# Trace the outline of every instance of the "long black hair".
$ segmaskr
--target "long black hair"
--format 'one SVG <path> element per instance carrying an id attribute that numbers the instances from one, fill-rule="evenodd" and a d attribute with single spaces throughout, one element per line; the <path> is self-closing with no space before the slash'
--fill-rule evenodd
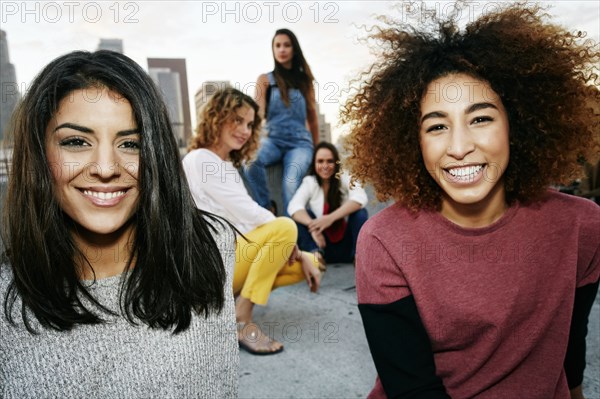
<path id="1" fill-rule="evenodd" d="M 189 328 L 192 311 L 205 316 L 212 312 L 219 312 L 224 306 L 225 269 L 206 214 L 196 210 L 181 164 L 178 147 L 169 121 L 167 109 L 154 83 L 141 67 L 128 57 L 111 51 L 84 52 L 76 51 L 57 58 L 45 67 L 35 79 L 16 110 L 12 120 L 13 156 L 4 211 L 3 236 L 7 249 L 5 256 L 13 271 L 13 279 L 4 299 L 4 314 L 13 323 L 12 311 L 17 297 L 22 299 L 21 315 L 28 330 L 34 332 L 25 309 L 31 310 L 41 325 L 58 330 L 68 330 L 79 324 L 97 324 L 103 321 L 99 314 L 88 309 L 82 302 L 82 296 L 105 311 L 110 312 L 96 301 L 80 280 L 75 259 L 87 259 L 71 237 L 69 226 L 72 222 L 62 213 L 53 194 L 53 184 L 45 150 L 46 127 L 57 110 L 61 100 L 74 91 L 91 87 L 104 87 L 121 95 L 129 101 L 140 133 L 139 200 L 134 218 L 135 230 L 128 267 L 130 272 L 128 278 L 123 280 L 121 306 L 130 322 L 134 323 L 136 318 L 153 328 L 173 329 L 174 334 Z M 130 266 L 135 258 L 135 267 Z"/>
<path id="2" fill-rule="evenodd" d="M 317 152 L 322 148 L 330 150 L 333 155 L 334 161 L 334 173 L 329 180 L 329 189 L 327 193 L 324 193 L 325 199 L 329 206 L 329 213 L 331 213 L 342 205 L 342 196 L 340 180 L 340 175 L 341 165 L 339 153 L 336 147 L 331 143 L 324 141 L 320 141 L 314 149 L 312 161 L 307 175 L 314 175 L 320 187 L 322 187 L 323 183 L 322 179 L 316 172 L 316 165 L 315 167 Z"/>
<path id="3" fill-rule="evenodd" d="M 313 105 L 309 99 L 312 97 L 314 76 L 304 56 L 298 40 L 294 33 L 291 30 L 283 28 L 276 31 L 272 40 L 271 47 L 273 47 L 275 37 L 282 34 L 288 36 L 292 44 L 293 52 L 292 65 L 291 69 L 287 69 L 274 58 L 274 77 L 281 94 L 282 99 L 286 106 L 289 106 L 289 101 L 288 88 L 296 88 L 300 90 L 304 97 L 308 108 L 312 109 Z"/>

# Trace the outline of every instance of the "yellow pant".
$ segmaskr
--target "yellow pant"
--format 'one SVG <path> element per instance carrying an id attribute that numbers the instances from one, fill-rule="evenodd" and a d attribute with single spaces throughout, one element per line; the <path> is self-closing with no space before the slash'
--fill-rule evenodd
<path id="1" fill-rule="evenodd" d="M 279 287 L 296 283 L 305 280 L 300 261 L 296 261 L 290 266 L 287 261 L 296 243 L 297 237 L 297 227 L 292 219 L 285 217 L 279 217 L 274 220 L 260 226 L 244 235 L 249 241 L 238 235 L 236 242 L 236 261 L 234 271 L 233 285 L 234 295 L 240 294 L 255 304 L 265 305 L 272 290 Z M 311 256 L 311 260 L 317 266 L 316 258 Z"/>

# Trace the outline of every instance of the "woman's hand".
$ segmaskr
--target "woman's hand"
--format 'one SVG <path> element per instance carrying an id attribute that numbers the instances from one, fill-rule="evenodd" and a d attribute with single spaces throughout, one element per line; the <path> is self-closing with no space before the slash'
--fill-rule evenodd
<path id="1" fill-rule="evenodd" d="M 582 387 L 580 384 L 579 386 L 574 388 L 570 390 L 570 393 L 571 399 L 585 399 L 584 395 L 583 394 Z"/>
<path id="2" fill-rule="evenodd" d="M 301 261 L 302 259 L 302 253 L 299 248 L 297 244 L 296 244 L 293 249 L 288 260 L 288 265 L 291 265 L 297 260 Z"/>
<path id="3" fill-rule="evenodd" d="M 326 241 L 324 236 L 323 233 L 315 231 L 314 230 L 311 234 L 312 238 L 319 248 L 322 249 L 326 247 Z"/>
<path id="4" fill-rule="evenodd" d="M 320 286 L 320 282 L 322 275 L 319 269 L 315 267 L 309 255 L 305 253 L 301 253 L 301 257 L 302 269 L 306 280 L 308 285 L 311 292 L 316 293 Z"/>
<path id="5" fill-rule="evenodd" d="M 321 233 L 329 227 L 335 222 L 335 219 L 330 216 L 332 215 L 324 215 L 320 217 L 312 220 L 308 225 L 308 229 L 311 233 L 314 231 Z"/>

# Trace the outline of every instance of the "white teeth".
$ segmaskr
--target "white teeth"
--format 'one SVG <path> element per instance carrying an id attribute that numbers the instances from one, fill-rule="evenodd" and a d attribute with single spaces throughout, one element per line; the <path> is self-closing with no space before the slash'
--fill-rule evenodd
<path id="1" fill-rule="evenodd" d="M 125 191 L 109 192 L 100 192 L 88 190 L 83 190 L 84 195 L 90 196 L 104 200 L 112 199 L 117 197 L 125 195 Z"/>
<path id="2" fill-rule="evenodd" d="M 472 177 L 483 169 L 483 165 L 479 165 L 475 166 L 469 166 L 460 168 L 456 168 L 448 169 L 448 174 L 449 172 L 452 176 L 462 178 L 460 179 L 465 180 Z"/>

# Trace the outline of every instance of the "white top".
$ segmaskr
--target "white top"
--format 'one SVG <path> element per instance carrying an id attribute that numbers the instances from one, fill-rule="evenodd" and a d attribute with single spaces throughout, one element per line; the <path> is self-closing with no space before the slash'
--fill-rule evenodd
<path id="1" fill-rule="evenodd" d="M 187 154 L 183 159 L 183 166 L 196 206 L 201 209 L 223 217 L 233 224 L 240 232 L 244 234 L 276 218 L 274 215 L 254 201 L 249 194 L 238 171 L 231 162 L 222 160 L 219 156 L 207 149 L 196 149 Z"/>
<path id="2" fill-rule="evenodd" d="M 302 209 L 309 209 L 318 217 L 323 216 L 324 198 L 324 193 L 322 189 L 319 185 L 315 176 L 309 175 L 304 178 L 300 186 L 292 198 L 288 205 L 287 213 L 291 216 L 296 212 Z M 368 202 L 368 198 L 364 189 L 357 183 L 350 189 L 350 183 L 351 177 L 347 172 L 343 172 L 340 177 L 341 181 L 340 187 L 342 192 L 342 205 L 348 200 L 356 201 L 364 208 Z"/>

